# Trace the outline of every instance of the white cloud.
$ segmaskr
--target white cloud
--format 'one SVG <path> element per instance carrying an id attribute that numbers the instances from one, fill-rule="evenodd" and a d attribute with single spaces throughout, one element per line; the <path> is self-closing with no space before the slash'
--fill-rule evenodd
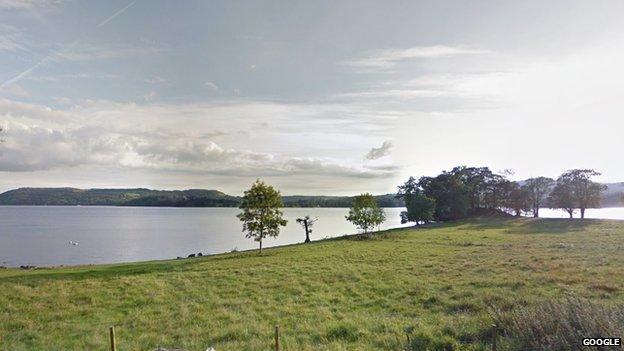
<path id="1" fill-rule="evenodd" d="M 19 41 L 19 35 L 15 34 L 0 34 L 0 51 L 11 51 L 26 50 L 26 49 Z"/>
<path id="2" fill-rule="evenodd" d="M 1 145 L 0 164 L 0 171 L 11 172 L 18 172 L 44 170 L 62 167 L 70 167 L 88 164 L 110 163 L 118 157 L 121 145 L 113 139 L 106 138 L 92 139 L 82 138 L 80 130 L 67 131 L 57 130 L 35 126 L 28 126 L 16 123 L 10 123 L 7 127 L 5 142 Z"/>
<path id="3" fill-rule="evenodd" d="M 373 90 L 357 92 L 338 94 L 334 97 L 343 98 L 387 98 L 389 97 L 402 99 L 423 98 L 428 98 L 444 96 L 449 96 L 448 92 L 442 90 L 424 89 L 382 89 L 378 90 Z"/>
<path id="4" fill-rule="evenodd" d="M 380 147 L 376 148 L 372 148 L 364 157 L 368 160 L 374 160 L 390 155 L 391 152 L 393 147 L 393 143 L 390 141 L 384 141 Z"/>
<path id="5" fill-rule="evenodd" d="M 12 85 L 4 87 L 0 87 L 0 95 L 10 95 L 16 97 L 26 97 L 31 96 L 29 92 L 19 85 L 15 84 Z"/>
<path id="6" fill-rule="evenodd" d="M 209 91 L 214 93 L 219 91 L 219 87 L 214 83 L 209 81 L 207 82 L 205 82 L 204 85 L 207 89 Z"/>
<path id="7" fill-rule="evenodd" d="M 452 47 L 450 46 L 437 45 L 435 46 L 421 46 L 404 49 L 394 49 L 371 52 L 363 57 L 344 62 L 344 64 L 357 68 L 370 69 L 386 69 L 391 68 L 402 62 L 417 59 L 425 59 L 440 58 L 464 55 L 488 54 L 492 51 L 466 48 L 461 46 Z"/>
<path id="8" fill-rule="evenodd" d="M 20 31 L 15 27 L 11 25 L 5 24 L 0 24 L 0 51 L 29 51 L 24 44 L 24 40 Z"/>
<path id="9" fill-rule="evenodd" d="M 149 91 L 143 95 L 143 99 L 146 101 L 151 101 L 155 98 L 156 98 L 158 94 L 154 91 Z"/>
<path id="10" fill-rule="evenodd" d="M 31 0 L 0 0 L 0 8 L 15 9 L 28 9 L 34 7 L 38 2 L 39 1 Z"/>
<path id="11" fill-rule="evenodd" d="M 72 73 L 70 74 L 61 74 L 47 75 L 29 76 L 25 79 L 32 81 L 49 82 L 53 82 L 70 80 L 79 79 L 100 79 L 104 80 L 109 79 L 119 79 L 122 77 L 116 74 L 98 73 Z"/>
<path id="12" fill-rule="evenodd" d="M 8 99 L 0 99 L 0 117 L 6 120 L 28 120 L 34 124 L 39 123 L 42 121 L 50 123 L 64 122 L 68 121 L 68 114 L 51 108 L 50 107 L 33 104 L 23 103 Z"/>
<path id="13" fill-rule="evenodd" d="M 38 7 L 45 6 L 54 5 L 62 3 L 65 0 L 0 0 L 0 9 L 4 8 L 5 9 L 28 10 Z"/>
<path id="14" fill-rule="evenodd" d="M 54 100 L 55 102 L 61 105 L 68 105 L 72 104 L 72 100 L 70 98 L 64 97 L 58 97 L 54 98 Z"/>
<path id="15" fill-rule="evenodd" d="M 168 82 L 166 81 L 168 80 L 159 76 L 153 76 L 153 77 L 145 79 L 146 84 L 147 83 L 154 84 L 160 84 Z"/>
<path id="16" fill-rule="evenodd" d="M 316 145 L 310 137 L 298 148 L 290 145 L 289 138 L 301 139 L 299 128 L 320 131 L 339 133 L 341 129 L 331 124 L 323 117 L 328 107 L 264 103 L 232 103 L 168 105 L 164 104 L 142 105 L 104 101 L 82 101 L 66 109 L 58 110 L 43 106 L 15 102 L 0 99 L 0 118 L 8 122 L 6 142 L 0 146 L 0 171 L 15 172 L 27 172 L 97 166 L 102 167 L 152 170 L 156 172 L 167 171 L 190 174 L 201 174 L 237 177 L 282 176 L 312 176 L 316 175 L 365 179 L 388 176 L 395 173 L 395 169 L 366 167 L 354 157 L 307 156 L 316 147 L 325 147 L 325 143 Z M 349 150 L 339 145 L 356 142 L 360 132 L 348 129 L 348 133 L 337 136 L 336 148 Z M 262 127 L 265 116 L 270 116 L 278 127 Z M 247 133 L 245 143 L 241 143 L 241 132 Z M 220 141 L 218 145 L 213 139 L 218 136 Z M 285 142 L 284 148 L 275 146 Z"/>
<path id="17" fill-rule="evenodd" d="M 101 46 L 88 45 L 83 43 L 77 43 L 69 46 L 58 51 L 54 54 L 55 58 L 65 59 L 71 61 L 98 60 L 102 60 L 124 58 L 151 55 L 160 53 L 164 50 L 158 47 L 152 46 L 123 45 L 119 44 L 105 47 Z"/>
<path id="18" fill-rule="evenodd" d="M 47 64 L 52 61 L 64 60 L 75 61 L 123 58 L 149 54 L 159 53 L 161 49 L 153 47 L 126 46 L 106 47 L 85 46 L 78 40 L 67 46 L 59 49 L 50 53 L 42 58 L 36 63 L 10 79 L 4 81 L 1 85 L 5 87 L 15 83 L 27 77 L 42 66 Z"/>
<path id="19" fill-rule="evenodd" d="M 345 165 L 335 160 L 307 157 L 291 157 L 259 152 L 224 148 L 211 141 L 181 139 L 173 138 L 164 139 L 143 135 L 124 135 L 105 130 L 90 128 L 83 128 L 59 130 L 15 123 L 10 123 L 7 128 L 6 141 L 2 146 L 2 153 L 0 157 L 0 171 L 9 172 L 25 172 L 94 165 L 158 170 L 243 177 L 310 175 L 329 175 L 339 177 L 373 178 L 386 176 L 395 172 L 391 169 L 374 169 Z"/>

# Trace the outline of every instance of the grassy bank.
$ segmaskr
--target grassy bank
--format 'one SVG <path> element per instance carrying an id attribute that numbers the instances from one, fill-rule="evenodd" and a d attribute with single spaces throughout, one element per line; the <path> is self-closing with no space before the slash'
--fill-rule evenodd
<path id="1" fill-rule="evenodd" d="M 414 325 L 416 338 L 432 345 L 483 350 L 493 318 L 491 308 L 504 312 L 549 298 L 560 298 L 573 295 L 608 304 L 623 302 L 624 274 L 624 221 L 575 220 L 491 219 L 465 221 L 422 229 L 401 229 L 384 232 L 367 241 L 352 237 L 268 250 L 260 256 L 254 253 L 238 253 L 193 259 L 102 266 L 33 270 L 0 270 L 0 350 L 63 350 L 106 349 L 108 325 L 116 325 L 119 350 L 150 350 L 158 346 L 203 350 L 212 345 L 218 350 L 270 350 L 274 324 L 281 325 L 283 350 L 400 350 L 404 345 L 404 327 Z"/>

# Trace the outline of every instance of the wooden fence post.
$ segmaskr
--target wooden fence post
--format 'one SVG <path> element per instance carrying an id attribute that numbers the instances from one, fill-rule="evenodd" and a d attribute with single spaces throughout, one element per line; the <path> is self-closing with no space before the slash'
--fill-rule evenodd
<path id="1" fill-rule="evenodd" d="M 492 324 L 492 351 L 497 351 L 497 328 L 496 324 Z"/>
<path id="2" fill-rule="evenodd" d="M 412 348 L 410 336 L 413 331 L 414 331 L 414 327 L 412 326 L 408 326 L 404 328 L 404 332 L 406 333 L 407 342 L 406 351 L 412 351 Z"/>
<path id="3" fill-rule="evenodd" d="M 115 333 L 114 327 L 112 325 L 110 328 L 110 350 L 112 351 L 116 351 Z"/>
<path id="4" fill-rule="evenodd" d="M 275 328 L 275 351 L 279 351 L 280 350 L 279 337 L 279 325 L 276 325 Z"/>

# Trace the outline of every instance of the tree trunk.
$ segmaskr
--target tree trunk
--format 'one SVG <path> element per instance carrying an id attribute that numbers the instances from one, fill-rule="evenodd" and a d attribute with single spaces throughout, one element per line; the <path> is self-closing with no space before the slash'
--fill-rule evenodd
<path id="1" fill-rule="evenodd" d="M 569 218 L 572 219 L 573 217 L 573 211 L 575 210 L 571 209 L 573 210 L 567 210 L 569 215 Z"/>
<path id="2" fill-rule="evenodd" d="M 580 209 L 580 215 L 581 219 L 584 219 L 585 217 L 585 209 L 586 208 L 582 207 Z"/>
<path id="3" fill-rule="evenodd" d="M 539 207 L 534 207 L 533 212 L 533 216 L 534 218 L 538 218 L 539 216 Z"/>
<path id="4" fill-rule="evenodd" d="M 305 231 L 306 233 L 306 238 L 304 243 L 308 243 L 310 242 L 309 233 L 308 224 L 307 220 L 304 220 Z"/>
<path id="5" fill-rule="evenodd" d="M 263 253 L 262 252 L 262 237 L 260 237 L 259 244 L 259 254 Z"/>

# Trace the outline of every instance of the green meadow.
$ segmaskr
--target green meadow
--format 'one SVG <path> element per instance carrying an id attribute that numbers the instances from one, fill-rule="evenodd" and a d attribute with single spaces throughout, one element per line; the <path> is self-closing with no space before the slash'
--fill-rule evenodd
<path id="1" fill-rule="evenodd" d="M 404 350 L 406 345 L 405 327 L 415 328 L 410 338 L 432 350 L 489 350 L 491 324 L 495 321 L 494 315 L 507 313 L 548 300 L 573 296 L 608 306 L 623 303 L 624 281 L 624 221 L 537 219 L 474 219 L 419 228 L 399 229 L 375 233 L 371 238 L 352 236 L 264 250 L 261 256 L 254 252 L 241 252 L 190 259 L 110 265 L 28 270 L 0 269 L 0 350 L 107 350 L 109 325 L 116 326 L 118 350 L 154 350 L 157 346 L 203 351 L 211 345 L 217 350 L 272 350 L 274 325 L 280 325 L 282 350 Z"/>

